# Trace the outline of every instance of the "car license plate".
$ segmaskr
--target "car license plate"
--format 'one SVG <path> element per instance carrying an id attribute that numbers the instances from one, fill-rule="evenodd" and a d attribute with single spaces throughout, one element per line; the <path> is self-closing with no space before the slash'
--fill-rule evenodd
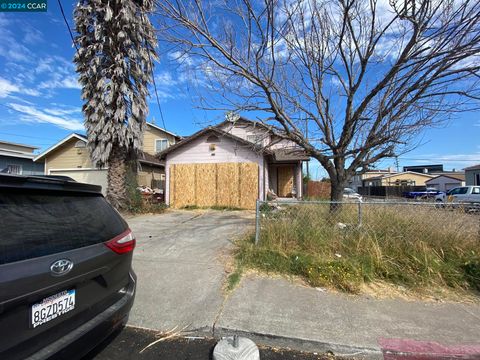
<path id="1" fill-rule="evenodd" d="M 57 294 L 51 296 L 44 299 L 40 302 L 32 305 L 31 310 L 31 322 L 30 326 L 35 328 L 60 316 L 74 309 L 75 305 L 75 290 L 73 289 L 71 290 L 66 290 Z"/>

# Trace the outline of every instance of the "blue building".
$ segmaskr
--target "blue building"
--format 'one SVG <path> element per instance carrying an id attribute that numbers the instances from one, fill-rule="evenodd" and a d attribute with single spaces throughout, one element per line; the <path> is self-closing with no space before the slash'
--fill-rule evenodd
<path id="1" fill-rule="evenodd" d="M 34 152 L 37 148 L 33 146 L 8 142 L 0 140 L 0 173 L 5 173 L 21 175 L 44 175 L 44 162 L 34 162 L 35 155 Z"/>

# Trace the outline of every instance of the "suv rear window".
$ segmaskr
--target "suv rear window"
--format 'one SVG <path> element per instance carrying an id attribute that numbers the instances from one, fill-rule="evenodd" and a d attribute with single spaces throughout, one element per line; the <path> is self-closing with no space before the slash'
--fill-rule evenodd
<path id="1" fill-rule="evenodd" d="M 63 192 L 31 191 L 12 189 L 7 190 L 0 190 L 0 264 L 8 263 L 70 250 L 107 241 L 126 230 L 127 226 L 123 220 L 101 195 L 89 194 L 80 194 Z"/>

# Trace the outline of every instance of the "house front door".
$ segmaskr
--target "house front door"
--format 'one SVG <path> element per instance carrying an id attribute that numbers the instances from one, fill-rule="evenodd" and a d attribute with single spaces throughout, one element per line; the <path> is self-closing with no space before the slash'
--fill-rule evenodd
<path id="1" fill-rule="evenodd" d="M 294 175 L 293 166 L 282 166 L 277 168 L 278 196 L 281 197 L 290 197 L 292 196 L 294 181 Z"/>

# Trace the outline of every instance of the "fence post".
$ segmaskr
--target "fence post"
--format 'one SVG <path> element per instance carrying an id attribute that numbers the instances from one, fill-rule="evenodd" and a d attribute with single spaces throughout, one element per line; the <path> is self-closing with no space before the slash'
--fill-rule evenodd
<path id="1" fill-rule="evenodd" d="M 361 227 L 362 225 L 362 202 L 359 201 L 358 204 L 358 227 Z"/>
<path id="2" fill-rule="evenodd" d="M 256 215 L 255 234 L 255 245 L 257 245 L 259 240 L 260 232 L 260 201 L 258 198 L 256 201 Z"/>

